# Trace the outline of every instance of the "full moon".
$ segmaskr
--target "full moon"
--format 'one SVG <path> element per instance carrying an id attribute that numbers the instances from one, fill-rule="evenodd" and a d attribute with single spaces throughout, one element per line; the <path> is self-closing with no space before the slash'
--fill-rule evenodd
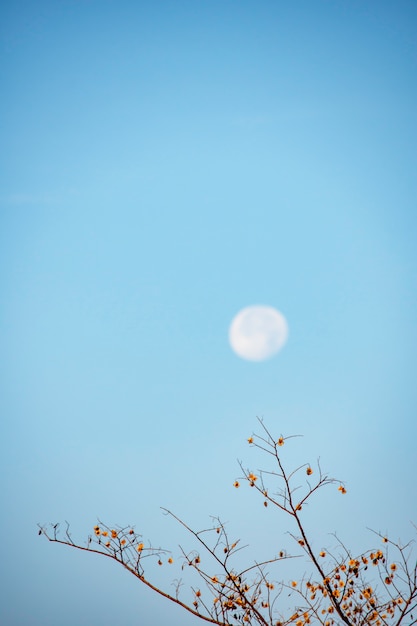
<path id="1" fill-rule="evenodd" d="M 268 306 L 255 305 L 244 308 L 233 318 L 229 331 L 229 340 L 232 348 L 237 355 L 242 358 L 253 361 L 260 361 L 265 360 L 273 356 L 282 348 L 286 341 L 288 336 L 288 325 L 286 319 L 279 311 L 272 307 Z"/>

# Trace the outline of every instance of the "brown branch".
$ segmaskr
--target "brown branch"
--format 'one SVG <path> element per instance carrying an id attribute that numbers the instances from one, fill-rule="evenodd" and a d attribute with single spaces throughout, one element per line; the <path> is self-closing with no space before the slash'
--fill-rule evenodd
<path id="1" fill-rule="evenodd" d="M 286 468 L 281 458 L 281 447 L 294 436 L 274 439 L 261 419 L 262 436 L 254 434 L 247 440 L 251 445 L 274 459 L 275 468 L 259 470 L 256 475 L 239 463 L 245 480 L 263 499 L 264 506 L 274 505 L 291 519 L 296 531 L 288 533 L 301 547 L 319 578 L 318 582 L 304 575 L 300 581 L 278 583 L 278 589 L 272 593 L 275 586 L 270 580 L 266 568 L 288 558 L 299 558 L 303 555 L 288 555 L 284 552 L 263 561 L 256 561 L 238 572 L 232 567 L 233 557 L 247 546 L 240 545 L 240 540 L 231 541 L 223 523 L 214 516 L 212 528 L 195 531 L 169 510 L 163 508 L 164 513 L 172 517 L 192 535 L 202 553 L 207 553 L 221 572 L 215 575 L 201 561 L 200 552 L 195 550 L 186 552 L 180 545 L 184 566 L 191 566 L 203 583 L 205 587 L 190 586 L 194 601 L 180 599 L 181 580 L 175 580 L 175 596 L 151 583 L 145 574 L 144 560 L 154 557 L 161 566 L 162 558 L 171 552 L 162 548 L 145 547 L 141 536 L 129 527 L 113 529 L 101 523 L 93 529 L 96 537 L 89 535 L 86 547 L 73 542 L 67 522 L 64 539 L 59 538 L 59 524 L 52 525 L 52 533 L 40 526 L 39 534 L 44 534 L 50 542 L 63 544 L 87 552 L 103 555 L 119 563 L 148 587 L 201 620 L 219 626 L 255 624 L 262 626 L 306 626 L 314 620 L 323 626 L 333 626 L 341 622 L 349 626 L 402 626 L 407 619 L 407 626 L 417 624 L 412 612 L 417 609 L 417 565 L 410 566 L 411 544 L 403 546 L 376 532 L 386 546 L 384 551 L 376 550 L 353 558 L 351 552 L 336 535 L 341 553 L 337 557 L 327 550 L 316 554 L 313 548 L 312 539 L 303 522 L 301 511 L 306 502 L 324 486 L 340 482 L 339 490 L 345 493 L 343 483 L 324 475 L 317 460 L 318 475 L 298 485 L 300 473 L 304 468 L 308 477 L 314 473 L 310 464 L 302 464 L 291 470 Z M 296 607 L 291 616 L 277 621 L 275 607 L 285 588 L 303 599 L 303 604 Z M 389 563 L 389 550 L 396 550 L 397 561 Z M 269 492 L 268 483 L 274 482 L 274 492 Z M 213 607 L 207 601 L 207 594 L 213 598 Z"/>

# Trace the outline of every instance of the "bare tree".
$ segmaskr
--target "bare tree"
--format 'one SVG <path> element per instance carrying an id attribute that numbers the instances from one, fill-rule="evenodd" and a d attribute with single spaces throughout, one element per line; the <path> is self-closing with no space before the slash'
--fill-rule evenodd
<path id="1" fill-rule="evenodd" d="M 194 574 L 196 582 L 184 590 L 182 578 L 174 581 L 174 592 L 168 592 L 151 580 L 151 561 L 160 566 L 174 563 L 170 551 L 145 544 L 141 535 L 130 527 L 111 527 L 99 522 L 85 544 L 78 544 L 72 538 L 68 523 L 63 535 L 58 524 L 39 527 L 39 534 L 46 536 L 49 541 L 107 557 L 120 564 L 143 583 L 165 598 L 179 605 L 199 619 L 220 626 L 254 625 L 271 626 L 302 626 L 309 624 L 361 626 L 368 623 L 377 626 L 411 626 L 417 619 L 417 563 L 412 562 L 412 543 L 403 545 L 375 532 L 381 547 L 356 555 L 337 538 L 338 554 L 332 554 L 327 550 L 315 551 L 302 519 L 302 508 L 324 486 L 336 486 L 341 495 L 347 493 L 343 483 L 323 474 L 319 462 L 314 469 L 310 464 L 304 464 L 291 471 L 285 469 L 280 454 L 281 448 L 291 437 L 274 438 L 260 419 L 262 434 L 250 436 L 247 442 L 271 458 L 273 468 L 255 473 L 241 465 L 242 477 L 234 482 L 234 488 L 240 488 L 240 481 L 245 482 L 262 498 L 264 507 L 275 506 L 280 514 L 287 515 L 292 526 L 290 534 L 301 554 L 290 555 L 282 551 L 261 562 L 254 560 L 243 568 L 237 555 L 243 548 L 238 540 L 232 541 L 223 523 L 214 517 L 209 528 L 196 532 L 170 511 L 163 509 L 166 514 L 174 518 L 193 537 L 195 548 L 189 552 L 180 546 L 182 577 L 186 568 Z M 270 569 L 283 560 L 303 555 L 308 558 L 312 572 L 296 580 L 276 582 L 270 575 Z M 288 613 L 282 603 L 283 593 L 290 594 L 294 605 Z"/>

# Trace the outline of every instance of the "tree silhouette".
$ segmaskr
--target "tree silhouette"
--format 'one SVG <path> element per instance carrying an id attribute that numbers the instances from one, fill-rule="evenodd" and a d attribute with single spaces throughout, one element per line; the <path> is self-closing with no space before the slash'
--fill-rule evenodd
<path id="1" fill-rule="evenodd" d="M 162 509 L 187 530 L 194 540 L 195 548 L 188 552 L 180 546 L 182 576 L 186 568 L 194 574 L 196 582 L 185 589 L 181 578 L 174 581 L 174 592 L 168 592 L 152 581 L 152 562 L 160 566 L 174 563 L 171 551 L 145 544 L 141 535 L 130 527 L 112 527 L 99 522 L 85 544 L 78 544 L 72 538 L 68 523 L 62 535 L 59 524 L 39 527 L 39 533 L 50 541 L 109 558 L 120 564 L 144 584 L 162 596 L 177 604 L 200 620 L 220 626 L 254 625 L 271 626 L 303 626 L 309 624 L 361 626 L 368 623 L 377 626 L 410 626 L 417 621 L 417 563 L 412 563 L 412 544 L 403 545 L 377 532 L 380 548 L 356 555 L 337 538 L 338 555 L 326 550 L 316 551 L 302 521 L 302 509 L 318 490 L 333 485 L 343 496 L 346 492 L 344 484 L 323 474 L 318 462 L 315 468 L 306 463 L 289 472 L 284 466 L 280 454 L 282 446 L 293 437 L 274 438 L 260 419 L 262 434 L 250 436 L 247 442 L 271 458 L 273 468 L 255 473 L 241 465 L 242 477 L 234 482 L 235 489 L 245 482 L 262 498 L 264 506 L 276 507 L 281 515 L 287 515 L 292 526 L 290 534 L 300 554 L 291 555 L 283 550 L 264 561 L 254 561 L 242 567 L 237 555 L 243 548 L 238 540 L 232 541 L 221 519 L 213 518 L 209 528 L 195 531 L 170 511 Z M 310 563 L 312 571 L 295 580 L 275 582 L 269 570 L 283 560 L 295 558 L 304 554 Z M 287 613 L 282 601 L 284 593 L 292 595 L 293 609 Z"/>

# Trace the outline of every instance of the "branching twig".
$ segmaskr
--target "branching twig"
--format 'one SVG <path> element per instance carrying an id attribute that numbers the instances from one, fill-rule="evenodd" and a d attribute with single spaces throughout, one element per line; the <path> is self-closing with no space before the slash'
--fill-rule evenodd
<path id="1" fill-rule="evenodd" d="M 343 625 L 352 626 L 414 626 L 417 622 L 417 564 L 411 564 L 411 543 L 403 545 L 375 532 L 385 549 L 370 550 L 355 557 L 335 534 L 341 554 L 337 556 L 325 549 L 317 553 L 313 548 L 311 536 L 303 521 L 302 508 L 322 487 L 338 484 L 338 490 L 345 495 L 346 490 L 342 482 L 323 474 L 318 460 L 316 469 L 306 462 L 288 471 L 282 460 L 281 449 L 293 436 L 274 438 L 261 420 L 262 435 L 249 436 L 248 443 L 273 459 L 274 467 L 255 473 L 239 464 L 245 481 L 262 497 L 264 507 L 273 506 L 282 514 L 286 514 L 294 529 L 289 533 L 303 554 L 288 555 L 283 551 L 259 562 L 255 559 L 244 567 L 235 565 L 236 555 L 246 548 L 238 539 L 231 541 L 225 526 L 218 517 L 212 518 L 212 526 L 196 532 L 169 509 L 161 509 L 184 528 L 198 547 L 188 551 L 179 545 L 184 567 L 191 568 L 200 584 L 191 585 L 187 592 L 181 579 L 174 580 L 174 594 L 168 593 L 150 580 L 147 563 L 152 561 L 158 565 L 174 563 L 171 551 L 145 544 L 140 534 L 130 527 L 111 528 L 99 521 L 83 546 L 72 539 L 68 521 L 63 536 L 57 523 L 49 529 L 39 525 L 39 533 L 50 541 L 109 558 L 120 564 L 143 583 L 163 597 L 177 604 L 200 620 L 219 626 L 257 625 L 264 626 L 305 626 L 315 623 L 325 626 Z M 265 568 L 278 568 L 281 561 L 305 555 L 312 566 L 310 575 L 303 574 L 300 580 L 274 582 Z M 299 600 L 290 612 L 283 604 L 283 590 L 288 591 L 290 597 Z M 237 479 L 233 486 L 241 487 Z M 304 470 L 306 477 L 301 479 Z"/>

